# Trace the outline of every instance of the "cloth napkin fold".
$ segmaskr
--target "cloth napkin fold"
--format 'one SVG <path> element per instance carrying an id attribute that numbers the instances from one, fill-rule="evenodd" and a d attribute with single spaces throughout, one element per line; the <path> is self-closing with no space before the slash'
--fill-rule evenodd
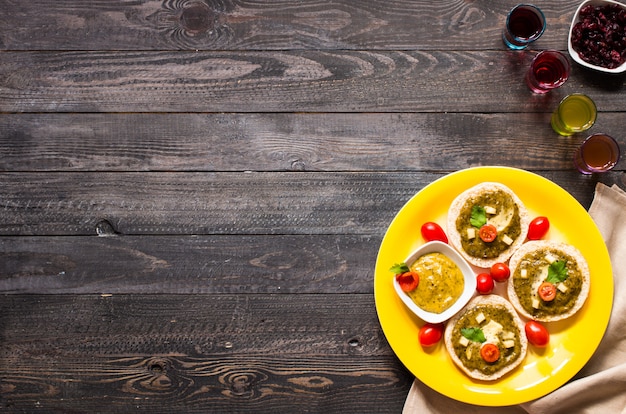
<path id="1" fill-rule="evenodd" d="M 453 413 L 457 412 L 483 414 L 526 414 L 594 413 L 611 414 L 617 413 L 626 414 L 626 192 L 614 184 L 611 188 L 598 182 L 593 203 L 588 211 L 599 229 L 606 243 L 612 263 L 614 283 L 614 302 L 607 330 L 597 350 L 589 361 L 571 381 L 546 396 L 521 405 L 505 407 L 484 407 L 467 404 L 448 398 L 429 388 L 416 378 L 404 404 L 403 414 Z"/>

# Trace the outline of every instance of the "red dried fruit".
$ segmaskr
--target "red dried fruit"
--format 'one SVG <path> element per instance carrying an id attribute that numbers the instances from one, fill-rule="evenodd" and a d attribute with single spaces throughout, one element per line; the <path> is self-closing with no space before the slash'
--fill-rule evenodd
<path id="1" fill-rule="evenodd" d="M 626 60 L 626 9 L 616 5 L 594 6 L 588 5 L 579 10 L 580 21 L 572 28 L 572 45 L 574 49 L 584 61 L 607 68 L 615 68 L 621 66 Z"/>

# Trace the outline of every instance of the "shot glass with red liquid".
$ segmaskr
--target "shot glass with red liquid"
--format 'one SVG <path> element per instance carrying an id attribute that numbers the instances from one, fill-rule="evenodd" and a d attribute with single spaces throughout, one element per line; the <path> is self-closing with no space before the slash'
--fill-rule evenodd
<path id="1" fill-rule="evenodd" d="M 530 66 L 526 76 L 526 82 L 531 91 L 538 94 L 543 94 L 564 84 L 569 77 L 570 71 L 570 64 L 568 58 L 561 52 L 553 50 L 545 50 L 536 55 Z"/>
<path id="2" fill-rule="evenodd" d="M 603 173 L 610 170 L 618 163 L 620 156 L 620 149 L 618 144 L 615 139 L 606 134 L 598 133 L 590 136 L 583 142 L 576 152 L 574 158 L 574 166 L 583 174 Z"/>
<path id="3" fill-rule="evenodd" d="M 503 40 L 506 46 L 513 50 L 520 50 L 524 49 L 531 43 L 539 38 L 544 32 L 546 25 L 545 17 L 542 11 L 536 6 L 529 4 L 517 4 L 507 15 L 506 24 L 503 33 Z"/>

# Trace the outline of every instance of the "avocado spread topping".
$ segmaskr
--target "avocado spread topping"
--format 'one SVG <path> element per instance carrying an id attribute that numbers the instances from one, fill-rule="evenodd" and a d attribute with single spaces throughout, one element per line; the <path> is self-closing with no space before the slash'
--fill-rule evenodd
<path id="1" fill-rule="evenodd" d="M 521 356 L 522 346 L 519 339 L 521 334 L 512 314 L 503 307 L 495 306 L 477 306 L 464 314 L 459 320 L 452 335 L 452 342 L 454 346 L 454 352 L 466 368 L 478 370 L 486 375 L 490 375 L 500 370 L 515 361 Z M 500 352 L 500 357 L 494 362 L 487 363 L 481 356 L 480 349 L 486 342 L 497 346 Z"/>
<path id="2" fill-rule="evenodd" d="M 512 276 L 515 291 L 523 308 L 530 314 L 536 317 L 542 317 L 559 315 L 565 313 L 574 306 L 582 289 L 583 278 L 575 258 L 557 249 L 547 249 L 534 251 L 525 255 L 515 270 Z M 558 285 L 555 298 L 549 301 L 541 300 L 538 293 L 538 288 L 545 280 Z M 553 275 L 554 269 L 560 269 L 560 277 Z"/>
<path id="3" fill-rule="evenodd" d="M 461 237 L 462 247 L 470 256 L 483 259 L 491 259 L 497 257 L 508 249 L 513 241 L 519 237 L 521 233 L 520 215 L 518 206 L 510 195 L 502 190 L 497 189 L 493 191 L 483 193 L 475 197 L 468 199 L 462 208 L 456 222 L 456 228 Z M 493 225 L 498 231 L 495 240 L 488 242 L 483 241 L 478 235 L 477 223 L 482 222 Z M 485 217 L 481 220 L 477 220 L 477 211 Z"/>

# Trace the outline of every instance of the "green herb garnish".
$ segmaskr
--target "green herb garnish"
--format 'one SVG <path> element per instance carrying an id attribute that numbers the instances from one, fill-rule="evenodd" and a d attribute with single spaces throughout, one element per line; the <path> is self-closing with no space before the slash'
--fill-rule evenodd
<path id="1" fill-rule="evenodd" d="M 568 275 L 568 271 L 566 267 L 567 262 L 563 260 L 557 260 L 550 264 L 548 271 L 548 275 L 546 281 L 556 284 L 562 282 L 567 279 Z"/>
<path id="2" fill-rule="evenodd" d="M 389 270 L 395 274 L 401 274 L 409 271 L 410 270 L 406 263 L 402 263 L 398 264 L 394 264 Z"/>
<path id="3" fill-rule="evenodd" d="M 462 336 L 472 341 L 477 342 L 483 343 L 486 342 L 486 338 L 481 328 L 472 327 L 474 328 L 462 328 L 461 331 Z"/>
<path id="4" fill-rule="evenodd" d="M 472 208 L 470 219 L 470 223 L 473 227 L 480 228 L 487 223 L 487 219 L 485 209 L 482 207 L 475 204 Z"/>

